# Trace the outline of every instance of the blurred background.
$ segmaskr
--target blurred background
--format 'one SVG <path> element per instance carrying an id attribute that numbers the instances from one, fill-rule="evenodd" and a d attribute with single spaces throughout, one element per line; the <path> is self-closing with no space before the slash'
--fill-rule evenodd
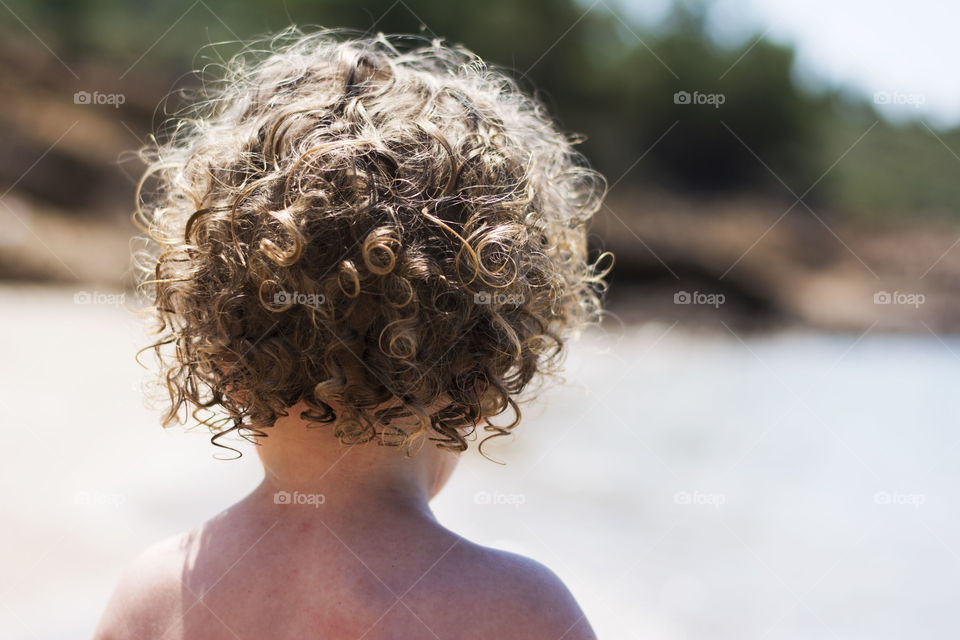
<path id="1" fill-rule="evenodd" d="M 6 526 L 0 536 L 0 622 L 10 638 L 88 638 L 121 568 L 145 545 L 197 523 L 247 493 L 261 478 L 255 456 L 218 462 L 204 432 L 161 431 L 157 414 L 143 405 L 134 352 L 145 344 L 129 264 L 134 187 L 142 169 L 132 154 L 200 81 L 190 72 L 229 59 L 245 40 L 298 24 L 434 36 L 465 45 L 536 92 L 566 130 L 585 135 L 581 150 L 609 179 L 611 193 L 591 229 L 591 250 L 615 252 L 607 319 L 571 347 L 567 382 L 537 397 L 514 441 L 493 452 L 503 467 L 469 454 L 452 484 L 435 502 L 441 520 L 479 542 L 518 550 L 548 563 L 569 583 L 602 638 L 955 638 L 953 604 L 960 593 L 960 524 L 955 490 L 960 437 L 954 430 L 960 349 L 960 88 L 951 64 L 960 54 L 954 31 L 960 9 L 930 0 L 911 3 L 760 0 L 543 0 L 460 3 L 420 0 L 229 1 L 0 0 L 0 312 L 3 318 L 0 405 L 9 455 L 0 469 Z"/>

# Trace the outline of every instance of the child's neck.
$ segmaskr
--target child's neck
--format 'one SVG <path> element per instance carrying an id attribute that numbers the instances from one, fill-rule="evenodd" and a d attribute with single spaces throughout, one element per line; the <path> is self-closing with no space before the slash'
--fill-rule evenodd
<path id="1" fill-rule="evenodd" d="M 278 505 L 289 499 L 291 504 L 319 505 L 328 516 L 342 511 L 356 517 L 364 512 L 385 514 L 400 510 L 432 516 L 427 503 L 440 489 L 456 464 L 456 456 L 427 442 L 412 456 L 405 455 L 403 449 L 371 443 L 360 445 L 343 445 L 333 435 L 333 426 L 310 426 L 298 417 L 299 412 L 291 411 L 289 416 L 280 419 L 264 438 L 258 438 L 257 451 L 265 470 L 265 478 L 257 492 L 260 502 L 273 501 Z"/>

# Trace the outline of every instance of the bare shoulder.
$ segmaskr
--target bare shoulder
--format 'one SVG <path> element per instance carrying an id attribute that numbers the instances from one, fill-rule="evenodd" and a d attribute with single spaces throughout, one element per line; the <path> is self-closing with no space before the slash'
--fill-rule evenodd
<path id="1" fill-rule="evenodd" d="M 595 640 L 595 636 L 582 610 L 565 584 L 554 572 L 539 562 L 521 555 L 462 541 L 458 545 L 450 560 L 438 566 L 440 583 L 434 582 L 434 587 L 443 588 L 447 594 L 456 593 L 460 602 L 472 602 L 471 612 L 464 612 L 457 606 L 461 634 L 464 638 L 464 614 L 471 619 L 471 637 L 495 637 L 507 640 L 519 639 L 532 640 Z"/>
<path id="2" fill-rule="evenodd" d="M 177 637 L 170 625 L 179 619 L 183 600 L 181 576 L 185 564 L 189 558 L 189 550 L 194 533 L 185 533 L 155 544 L 141 553 L 124 571 L 101 618 L 93 640 L 110 640 L 132 638 L 144 638 Z"/>

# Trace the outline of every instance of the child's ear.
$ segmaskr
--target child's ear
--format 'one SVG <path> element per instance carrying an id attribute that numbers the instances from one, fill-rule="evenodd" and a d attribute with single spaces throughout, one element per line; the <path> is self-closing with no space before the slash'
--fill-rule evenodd
<path id="1" fill-rule="evenodd" d="M 229 398 L 235 403 L 241 405 L 246 405 L 249 401 L 249 394 L 245 391 L 239 391 L 235 389 L 230 385 L 227 385 L 226 390 Z"/>
<path id="2" fill-rule="evenodd" d="M 249 400 L 249 394 L 245 391 L 241 390 L 232 382 L 227 382 L 224 386 L 225 393 L 231 401 L 237 404 L 246 405 Z M 229 379 L 236 371 L 238 367 L 234 361 L 230 361 L 222 364 L 220 367 L 223 377 Z"/>

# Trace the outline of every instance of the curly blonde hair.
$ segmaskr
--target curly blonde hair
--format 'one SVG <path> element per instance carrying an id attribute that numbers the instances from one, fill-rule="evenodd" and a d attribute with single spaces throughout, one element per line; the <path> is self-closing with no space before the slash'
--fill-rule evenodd
<path id="1" fill-rule="evenodd" d="M 154 345 L 170 401 L 163 425 L 194 419 L 214 431 L 213 442 L 231 430 L 253 440 L 298 402 L 308 407 L 300 416 L 311 424 L 329 424 L 343 443 L 377 442 L 408 447 L 425 437 L 446 448 L 462 451 L 480 423 L 491 437 L 506 434 L 521 421 L 517 397 L 537 375 L 555 371 L 568 332 L 598 318 L 604 276 L 588 257 L 585 225 L 601 204 L 606 182 L 573 149 L 578 139 L 560 133 L 538 102 L 466 49 L 411 37 L 351 37 L 329 29 L 308 35 L 289 29 L 260 50 L 246 49 L 200 90 L 200 99 L 173 117 L 163 134 L 141 153 L 149 166 L 138 191 L 138 218 L 150 237 L 143 287 L 153 301 L 158 335 Z M 511 416 L 505 425 L 489 421 L 502 413 Z M 401 417 L 419 426 L 398 428 Z"/>

